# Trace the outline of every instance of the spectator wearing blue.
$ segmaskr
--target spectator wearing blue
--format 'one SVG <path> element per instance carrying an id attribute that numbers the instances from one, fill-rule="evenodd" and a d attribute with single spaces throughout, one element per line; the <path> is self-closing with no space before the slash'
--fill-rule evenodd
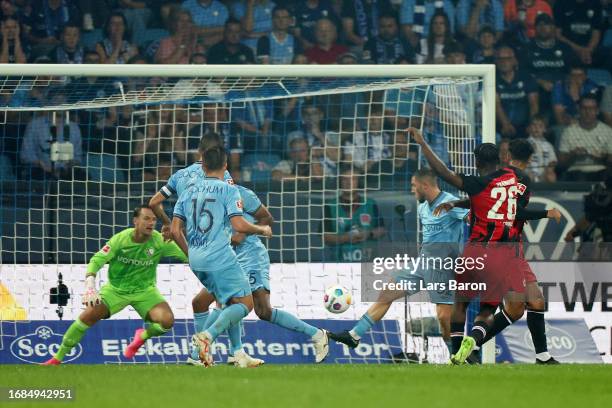
<path id="1" fill-rule="evenodd" d="M 210 48 L 207 53 L 207 64 L 254 64 L 255 62 L 253 51 L 247 46 L 241 43 L 241 25 L 239 21 L 231 18 L 226 21 L 224 31 L 223 40 Z"/>
<path id="2" fill-rule="evenodd" d="M 415 63 L 415 52 L 409 42 L 400 36 L 397 19 L 394 14 L 384 14 L 379 17 L 379 34 L 374 38 L 369 39 L 364 48 L 362 59 L 364 63 L 384 64 Z"/>
<path id="3" fill-rule="evenodd" d="M 54 63 L 65 64 L 80 64 L 84 63 L 84 59 L 85 51 L 83 47 L 80 43 L 80 26 L 69 24 L 63 28 L 62 41 L 51 53 L 50 58 Z"/>
<path id="4" fill-rule="evenodd" d="M 248 151 L 256 150 L 269 152 L 270 148 L 283 149 L 276 144 L 279 142 L 274 136 L 271 127 L 274 113 L 273 106 L 273 100 L 269 99 L 264 100 L 253 100 L 242 103 L 238 106 L 234 106 L 231 112 L 232 123 L 236 126 L 240 134 L 244 141 L 244 148 Z"/>
<path id="5" fill-rule="evenodd" d="M 550 106 L 550 96 L 555 83 L 562 80 L 568 71 L 570 66 L 577 62 L 577 56 L 568 45 L 557 40 L 554 20 L 548 14 L 540 14 L 536 19 L 536 29 L 535 36 L 526 47 L 522 61 L 527 70 L 534 76 L 538 84 L 540 90 L 541 102 L 547 101 Z"/>
<path id="6" fill-rule="evenodd" d="M 295 20 L 295 26 L 293 34 L 300 42 L 304 50 L 315 45 L 316 41 L 314 32 L 317 21 L 324 18 L 330 19 L 339 28 L 341 24 L 340 19 L 332 5 L 330 0 L 306 0 L 297 2 L 294 12 Z"/>
<path id="7" fill-rule="evenodd" d="M 71 0 L 36 0 L 31 6 L 31 13 L 23 19 L 23 23 L 25 31 L 28 36 L 31 43 L 35 48 L 34 53 L 38 55 L 48 54 L 52 49 L 60 43 L 60 36 L 64 26 L 68 24 L 71 20 L 76 21 L 80 21 L 80 14 L 78 10 Z"/>
<path id="8" fill-rule="evenodd" d="M 272 15 L 273 27 L 271 32 L 259 38 L 257 44 L 257 62 L 264 64 L 291 64 L 294 59 L 297 55 L 302 54 L 302 49 L 300 44 L 293 35 L 289 34 L 289 28 L 291 24 L 291 16 L 288 8 L 282 6 L 278 6 L 274 8 Z"/>
<path id="9" fill-rule="evenodd" d="M 494 31 L 490 26 L 485 26 L 479 31 L 478 38 L 478 44 L 470 53 L 470 62 L 477 64 L 495 64 L 495 58 L 497 39 Z"/>
<path id="10" fill-rule="evenodd" d="M 604 66 L 611 70 L 610 56 L 612 53 L 611 49 L 600 47 L 600 42 L 604 28 L 602 16 L 602 5 L 600 0 L 564 0 L 555 2 L 553 9 L 554 14 L 557 25 L 557 35 L 560 41 L 569 45 L 579 57 L 583 64 L 589 66 L 593 65 L 598 66 Z"/>
<path id="11" fill-rule="evenodd" d="M 376 38 L 379 33 L 379 16 L 393 12 L 391 5 L 389 0 L 343 0 L 341 13 L 343 33 L 347 44 L 353 52 L 360 54 L 366 42 L 370 39 Z"/>
<path id="12" fill-rule="evenodd" d="M 277 5 L 269 0 L 246 0 L 246 2 L 242 1 L 233 3 L 232 12 L 233 17 L 240 21 L 246 38 L 242 42 L 254 51 L 256 50 L 257 42 L 260 37 L 268 33 L 272 30 L 272 12 Z"/>
<path id="13" fill-rule="evenodd" d="M 82 163 L 82 142 L 80 129 L 74 121 L 66 123 L 64 118 L 65 112 L 44 112 L 33 117 L 26 127 L 20 155 L 21 161 L 31 167 L 31 178 L 39 180 L 70 177 L 71 169 L 73 165 Z M 51 145 L 54 141 L 61 142 L 68 142 L 72 144 L 74 153 L 73 160 L 51 162 Z"/>
<path id="14" fill-rule="evenodd" d="M 569 72 L 564 80 L 556 82 L 552 91 L 552 101 L 554 117 L 557 125 L 566 126 L 576 122 L 576 118 L 578 113 L 578 104 L 581 98 L 587 95 L 597 92 L 598 86 L 591 80 L 587 78 L 586 70 L 583 65 L 577 64 L 570 68 Z"/>
<path id="15" fill-rule="evenodd" d="M 29 52 L 29 48 L 22 38 L 19 21 L 14 18 L 7 16 L 0 24 L 0 32 L 2 36 L 2 45 L 0 51 L 0 63 L 27 63 Z"/>
<path id="16" fill-rule="evenodd" d="M 500 0 L 459 0 L 456 10 L 458 27 L 460 32 L 468 38 L 475 39 L 479 31 L 479 28 L 485 25 L 492 27 L 496 34 L 498 40 L 504 31 L 504 17 L 503 2 Z"/>
<path id="17" fill-rule="evenodd" d="M 403 0 L 401 4 L 400 13 L 400 22 L 404 36 L 410 42 L 413 47 L 416 47 L 421 39 L 426 37 L 429 32 L 429 24 L 434 14 L 445 12 L 449 18 L 451 32 L 455 32 L 455 3 L 451 0 Z"/>
<path id="18" fill-rule="evenodd" d="M 222 40 L 224 30 L 224 26 L 229 17 L 229 12 L 226 6 L 218 0 L 187 0 L 182 4 L 182 8 L 190 12 L 193 22 L 198 28 L 198 34 L 200 38 L 200 42 L 208 48 Z"/>
<path id="19" fill-rule="evenodd" d="M 155 3 L 155 1 L 148 0 L 118 0 L 118 6 L 120 7 L 122 14 L 126 17 L 128 30 L 132 33 L 131 41 L 134 43 L 138 43 L 139 39 L 143 36 L 150 18 L 151 20 L 152 12 L 151 8 L 156 5 L 147 3 Z"/>
<path id="20" fill-rule="evenodd" d="M 503 45 L 496 52 L 496 63 L 498 70 L 496 89 L 496 115 L 500 125 L 500 132 L 503 138 L 527 138 L 526 129 L 529 124 L 530 118 L 537 114 L 539 110 L 539 96 L 537 90 L 537 85 L 532 77 L 528 74 L 518 70 L 518 63 L 512 48 Z"/>

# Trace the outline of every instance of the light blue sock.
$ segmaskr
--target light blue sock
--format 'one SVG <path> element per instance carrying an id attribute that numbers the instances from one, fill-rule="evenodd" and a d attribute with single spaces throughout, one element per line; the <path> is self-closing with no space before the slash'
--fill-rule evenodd
<path id="1" fill-rule="evenodd" d="M 361 318 L 355 326 L 350 332 L 353 336 L 359 339 L 368 331 L 371 329 L 375 322 L 373 320 L 366 312 Z"/>
<path id="2" fill-rule="evenodd" d="M 198 333 L 204 331 L 207 319 L 208 319 L 209 313 L 207 310 L 206 312 L 196 313 L 194 313 L 194 322 L 195 332 Z"/>
<path id="3" fill-rule="evenodd" d="M 206 330 L 215 323 L 221 313 L 221 309 L 215 308 L 213 308 L 213 309 L 209 311 L 209 314 L 207 319 L 201 331 L 205 331 Z"/>
<path id="4" fill-rule="evenodd" d="M 236 303 L 226 307 L 221 312 L 219 316 L 214 323 L 206 331 L 210 336 L 213 341 L 218 337 L 218 335 L 228 329 L 231 325 L 236 324 L 242 319 L 247 316 L 249 312 L 248 308 L 244 305 L 240 303 Z"/>
<path id="5" fill-rule="evenodd" d="M 204 331 L 207 320 L 209 316 L 209 312 L 202 312 L 200 313 L 194 313 L 194 321 L 195 333 L 198 333 Z M 199 359 L 199 349 L 192 345 L 190 354 L 192 359 L 197 360 Z"/>
<path id="6" fill-rule="evenodd" d="M 304 322 L 293 315 L 289 313 L 282 310 L 277 309 L 273 309 L 271 317 L 270 322 L 290 330 L 307 334 L 308 336 L 313 337 L 317 333 L 319 329 Z"/>
<path id="7" fill-rule="evenodd" d="M 234 355 L 238 351 L 242 350 L 243 347 L 241 342 L 242 332 L 241 328 L 242 324 L 242 319 L 240 322 L 231 326 L 227 329 L 228 335 L 230 342 L 230 355 Z"/>

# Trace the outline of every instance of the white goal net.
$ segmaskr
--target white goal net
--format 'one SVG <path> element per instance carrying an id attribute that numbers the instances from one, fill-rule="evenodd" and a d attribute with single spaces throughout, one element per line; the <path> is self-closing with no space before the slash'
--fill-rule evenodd
<path id="1" fill-rule="evenodd" d="M 420 239 L 415 200 L 410 191 L 410 176 L 422 163 L 419 151 L 406 134 L 407 127 L 420 128 L 436 152 L 458 172 L 474 173 L 473 148 L 487 135 L 493 135 L 492 67 L 486 66 L 399 67 L 373 66 L 178 67 L 86 66 L 38 65 L 21 72 L 16 67 L 0 68 L 0 119 L 3 132 L 0 153 L 1 220 L 0 225 L 0 351 L 16 354 L 14 338 L 22 325 L 75 319 L 81 311 L 80 299 L 87 261 L 112 235 L 131 225 L 131 208 L 148 201 L 173 172 L 196 161 L 199 138 L 208 131 L 221 134 L 230 153 L 229 170 L 238 183 L 253 189 L 275 217 L 274 237 L 266 243 L 271 259 L 272 304 L 307 320 L 358 320 L 370 304 L 361 300 L 361 264 L 394 245 L 414 243 Z M 336 362 L 392 362 L 396 353 L 407 353 L 419 361 L 443 362 L 447 352 L 436 325 L 434 305 L 422 302 L 398 301 L 359 349 L 333 357 Z M 158 286 L 178 320 L 172 332 L 151 342 L 153 351 L 137 357 L 138 362 L 182 362 L 192 324 L 191 299 L 202 287 L 186 265 L 164 264 L 158 268 Z M 343 314 L 333 316 L 323 308 L 323 291 L 336 282 L 351 289 L 356 304 Z M 360 226 L 376 232 L 360 244 L 334 244 L 333 235 L 359 230 Z M 64 308 L 50 303 L 50 289 L 57 286 L 60 273 L 71 294 Z M 118 351 L 124 343 L 106 343 L 105 363 L 124 363 Z M 111 319 L 138 321 L 136 312 L 128 307 Z M 258 347 L 247 344 L 247 351 L 258 354 Z M 246 333 L 256 315 L 247 316 Z M 171 215 L 172 200 L 164 208 Z M 155 343 L 164 343 L 158 354 Z"/>

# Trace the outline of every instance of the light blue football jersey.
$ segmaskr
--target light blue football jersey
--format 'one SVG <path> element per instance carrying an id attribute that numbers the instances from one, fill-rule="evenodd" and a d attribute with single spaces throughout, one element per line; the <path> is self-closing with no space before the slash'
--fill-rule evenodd
<path id="1" fill-rule="evenodd" d="M 192 269 L 211 271 L 225 269 L 233 264 L 237 264 L 236 255 L 231 247 L 229 231 L 231 231 L 230 217 L 243 215 L 242 203 L 239 191 L 235 186 L 216 178 L 204 177 L 202 181 L 186 190 L 182 193 L 174 208 L 174 216 L 181 218 L 185 223 L 186 236 L 189 249 L 189 262 Z"/>
<path id="2" fill-rule="evenodd" d="M 459 200 L 458 198 L 447 192 L 442 191 L 430 205 L 427 201 L 418 204 L 418 215 L 422 228 L 422 240 L 423 244 L 434 243 L 454 243 L 463 242 L 464 220 L 469 210 L 455 207 L 451 211 L 442 213 L 438 216 L 433 215 L 434 209 L 439 205 L 447 202 Z"/>
<path id="3" fill-rule="evenodd" d="M 178 198 L 182 193 L 190 187 L 203 180 L 206 176 L 200 160 L 188 166 L 175 172 L 168 180 L 166 184 L 160 189 L 160 193 L 165 197 L 168 198 L 176 194 Z M 228 184 L 233 184 L 233 180 L 229 172 L 226 170 L 224 174 L 224 179 Z"/>

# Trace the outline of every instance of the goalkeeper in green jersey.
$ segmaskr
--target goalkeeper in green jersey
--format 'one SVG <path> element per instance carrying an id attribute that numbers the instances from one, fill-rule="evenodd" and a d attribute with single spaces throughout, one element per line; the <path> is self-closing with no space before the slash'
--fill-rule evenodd
<path id="1" fill-rule="evenodd" d="M 57 353 L 43 365 L 60 365 L 65 356 L 81 339 L 89 328 L 102 319 L 106 319 L 131 305 L 148 324 L 146 329 L 137 329 L 134 334 L 134 338 L 123 353 L 125 358 L 132 358 L 147 339 L 164 334 L 173 327 L 174 317 L 169 305 L 156 287 L 156 268 L 162 257 L 173 257 L 187 263 L 188 258 L 173 241 L 164 241 L 162 234 L 155 230 L 157 218 L 148 205 L 141 205 L 134 210 L 133 217 L 134 227 L 126 229 L 113 236 L 103 248 L 92 257 L 87 268 L 86 289 L 82 302 L 87 307 L 67 330 Z M 108 283 L 103 286 L 98 294 L 95 288 L 95 279 L 97 272 L 108 262 Z"/>

